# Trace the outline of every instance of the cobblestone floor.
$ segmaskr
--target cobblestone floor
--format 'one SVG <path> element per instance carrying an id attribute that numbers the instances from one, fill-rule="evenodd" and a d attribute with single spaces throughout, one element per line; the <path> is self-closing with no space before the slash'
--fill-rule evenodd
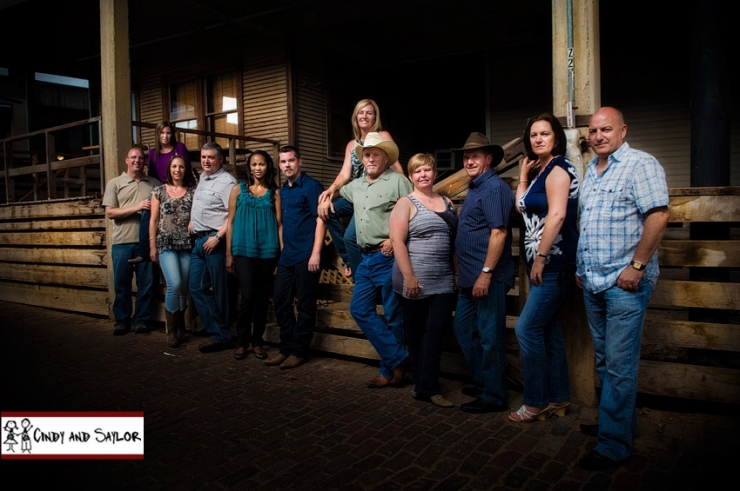
<path id="1" fill-rule="evenodd" d="M 609 472 L 588 472 L 574 465 L 597 441 L 578 432 L 579 423 L 596 421 L 597 410 L 574 403 L 566 417 L 525 425 L 509 422 L 504 414 L 470 415 L 456 409 L 445 409 L 411 399 L 410 377 L 401 388 L 370 390 L 364 386 L 378 369 L 366 363 L 315 355 L 309 363 L 288 372 L 266 366 L 251 356 L 242 362 L 234 360 L 230 351 L 204 355 L 197 350 L 198 338 L 179 349 L 166 348 L 164 332 L 114 337 L 108 320 L 0 302 L 1 410 L 6 411 L 145 411 L 145 459 L 141 461 L 0 461 L 4 481 L 26 485 L 49 484 L 69 489 L 124 489 L 407 490 L 668 489 L 707 489 L 724 481 L 740 453 L 740 421 L 730 409 L 694 405 L 694 411 L 640 408 L 641 435 L 635 440 L 635 454 L 627 463 Z M 445 379 L 443 391 L 456 404 L 470 400 L 459 392 L 463 380 Z M 511 390 L 509 402 L 513 411 L 521 404 L 521 393 Z M 696 413 L 696 407 L 712 410 Z"/>

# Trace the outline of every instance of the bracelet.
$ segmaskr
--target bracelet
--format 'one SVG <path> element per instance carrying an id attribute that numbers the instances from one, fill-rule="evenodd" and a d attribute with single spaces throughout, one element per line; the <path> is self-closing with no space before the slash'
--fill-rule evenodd
<path id="1" fill-rule="evenodd" d="M 538 251 L 537 252 L 537 257 L 549 258 L 548 257 L 548 255 L 543 254 Z"/>
<path id="2" fill-rule="evenodd" d="M 151 240 L 155 240 L 157 239 L 153 237 L 148 239 L 151 241 Z"/>
<path id="3" fill-rule="evenodd" d="M 520 179 L 519 184 L 524 183 L 528 183 L 531 181 L 527 180 L 521 180 Z"/>

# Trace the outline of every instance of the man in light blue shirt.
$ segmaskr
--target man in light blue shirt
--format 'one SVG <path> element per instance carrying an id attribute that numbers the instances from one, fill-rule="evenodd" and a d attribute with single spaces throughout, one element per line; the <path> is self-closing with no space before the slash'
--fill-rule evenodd
<path id="1" fill-rule="evenodd" d="M 577 253 L 577 282 L 583 287 L 585 304 L 596 355 L 596 371 L 602 386 L 598 425 L 581 425 L 581 432 L 600 437 L 597 447 L 578 462 L 583 469 L 603 470 L 622 462 L 631 455 L 633 438 L 637 431 L 636 396 L 642 331 L 646 308 L 659 275 L 657 250 L 669 218 L 667 185 L 663 168 L 655 158 L 644 152 L 633 149 L 624 141 L 627 131 L 622 114 L 615 108 L 603 107 L 590 118 L 588 142 L 598 156 L 588 164 L 580 198 L 580 235 Z"/>

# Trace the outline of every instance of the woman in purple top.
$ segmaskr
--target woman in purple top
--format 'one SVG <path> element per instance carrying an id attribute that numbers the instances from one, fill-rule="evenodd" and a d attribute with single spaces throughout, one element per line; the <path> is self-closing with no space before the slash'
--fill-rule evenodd
<path id="1" fill-rule="evenodd" d="M 156 178 L 161 182 L 165 182 L 167 178 L 167 166 L 171 159 L 175 155 L 188 159 L 188 151 L 184 144 L 177 141 L 174 124 L 166 121 L 157 124 L 155 131 L 157 138 L 154 148 L 149 151 L 148 160 L 148 175 Z M 185 178 L 188 185 L 195 184 L 190 182 L 192 175 Z"/>
<path id="2" fill-rule="evenodd" d="M 167 181 L 167 168 L 169 163 L 174 156 L 179 156 L 189 161 L 188 151 L 185 145 L 177 141 L 174 124 L 166 120 L 156 125 L 155 132 L 157 138 L 154 148 L 149 151 L 148 160 L 148 174 L 163 183 Z M 149 244 L 150 211 L 143 210 L 141 216 L 140 234 L 136 257 L 129 259 L 129 263 L 138 263 L 148 260 L 150 255 Z M 193 186 L 197 183 L 191 172 L 185 179 L 186 185 Z"/>

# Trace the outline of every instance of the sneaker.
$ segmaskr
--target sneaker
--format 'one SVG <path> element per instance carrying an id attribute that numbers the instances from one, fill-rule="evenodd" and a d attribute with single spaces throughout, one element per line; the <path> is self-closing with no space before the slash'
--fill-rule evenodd
<path id="1" fill-rule="evenodd" d="M 134 330 L 135 334 L 147 334 L 149 333 L 149 329 L 146 324 L 137 324 L 134 326 Z"/>

